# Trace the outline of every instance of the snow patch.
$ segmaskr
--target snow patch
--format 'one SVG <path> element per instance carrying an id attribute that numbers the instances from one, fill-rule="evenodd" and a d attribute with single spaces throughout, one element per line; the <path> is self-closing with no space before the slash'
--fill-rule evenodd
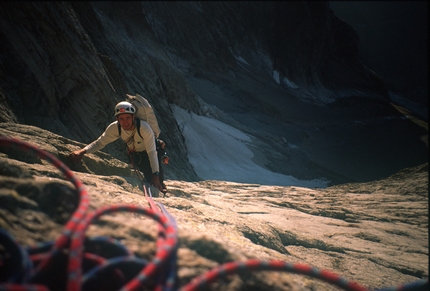
<path id="1" fill-rule="evenodd" d="M 251 65 L 244 59 L 240 56 L 238 56 L 234 55 L 235 59 L 240 62 L 249 66 Z"/>
<path id="2" fill-rule="evenodd" d="M 312 187 L 327 187 L 328 181 L 318 179 L 312 180 L 299 180 L 291 176 L 272 172 L 253 162 L 253 152 L 248 148 L 247 144 L 253 143 L 251 137 L 237 129 L 217 120 L 204 116 L 200 116 L 172 104 L 171 107 L 176 120 L 185 139 L 185 143 L 188 150 L 188 159 L 199 177 L 206 180 L 218 180 L 245 183 L 256 183 L 268 185 Z"/>
<path id="3" fill-rule="evenodd" d="M 281 74 L 278 73 L 280 72 L 274 71 L 273 72 L 273 78 L 274 78 L 276 83 L 278 84 L 282 84 L 288 86 L 290 88 L 294 89 L 298 89 L 299 87 L 293 82 L 288 79 L 289 78 L 283 77 L 281 79 Z"/>

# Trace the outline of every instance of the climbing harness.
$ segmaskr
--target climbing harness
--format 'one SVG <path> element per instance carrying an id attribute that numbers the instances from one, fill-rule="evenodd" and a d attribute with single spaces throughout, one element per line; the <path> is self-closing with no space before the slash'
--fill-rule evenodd
<path id="1" fill-rule="evenodd" d="M 147 180 L 137 166 L 134 160 L 138 157 L 139 158 L 138 165 L 141 161 L 141 157 L 136 151 L 132 151 L 130 150 L 126 153 L 128 153 L 130 161 L 131 167 L 138 179 L 142 184 L 142 187 L 150 189 L 150 181 Z M 165 196 L 167 191 L 158 191 L 164 195 Z M 164 181 L 159 181 L 161 182 L 163 187 L 165 188 L 165 186 Z M 152 195 L 150 191 L 149 195 L 152 199 Z M 153 196 L 157 198 L 159 194 L 158 193 L 157 196 Z M 145 195 L 147 195 L 146 192 Z"/>
<path id="2" fill-rule="evenodd" d="M 139 181 L 142 183 L 142 188 L 145 195 L 145 197 L 149 197 L 152 198 L 152 194 L 150 190 L 150 186 L 149 182 L 144 176 L 135 163 L 135 158 L 139 157 L 139 160 L 141 157 L 134 151 L 128 151 L 128 154 L 130 159 L 131 167 Z"/>
<path id="3" fill-rule="evenodd" d="M 210 270 L 179 289 L 176 286 L 178 231 L 176 220 L 168 213 L 163 205 L 154 201 L 149 188 L 144 185 L 144 192 L 149 204 L 149 208 L 124 204 L 105 206 L 90 212 L 88 193 L 81 181 L 60 161 L 53 155 L 25 142 L 12 138 L 0 137 L 0 146 L 14 147 L 31 152 L 53 164 L 76 187 L 79 198 L 79 205 L 59 237 L 53 242 L 42 243 L 31 247 L 22 247 L 6 230 L 0 229 L 0 284 L 0 291 L 45 291 L 64 290 L 68 291 L 93 290 L 107 290 L 136 291 L 149 286 L 153 286 L 152 290 L 175 291 L 187 291 L 202 290 L 212 282 L 231 274 L 253 271 L 280 271 L 306 275 L 337 286 L 344 290 L 359 291 L 369 290 L 364 287 L 325 270 L 321 270 L 304 264 L 295 264 L 274 260 L 265 261 L 252 259 L 242 262 L 230 262 Z M 153 219 L 158 225 L 158 234 L 156 244 L 156 250 L 153 260 L 147 261 L 137 257 L 118 241 L 107 237 L 86 238 L 85 233 L 89 226 L 102 216 L 123 211 L 141 214 Z M 428 290 L 428 278 L 396 287 L 381 289 L 376 291 L 408 291 Z M 130 275 L 130 268 L 138 271 Z"/>

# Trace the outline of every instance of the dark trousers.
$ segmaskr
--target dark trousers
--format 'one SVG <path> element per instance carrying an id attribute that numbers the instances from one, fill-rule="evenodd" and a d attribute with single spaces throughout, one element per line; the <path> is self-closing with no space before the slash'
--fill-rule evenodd
<path id="1" fill-rule="evenodd" d="M 145 178 L 148 183 L 151 183 L 152 175 L 152 170 L 147 152 L 143 151 L 144 152 L 131 152 L 129 155 L 131 164 L 138 169 L 144 174 Z M 160 155 L 157 155 L 158 159 L 159 167 L 159 176 L 160 182 L 163 186 L 164 180 L 164 172 L 160 158 Z"/>

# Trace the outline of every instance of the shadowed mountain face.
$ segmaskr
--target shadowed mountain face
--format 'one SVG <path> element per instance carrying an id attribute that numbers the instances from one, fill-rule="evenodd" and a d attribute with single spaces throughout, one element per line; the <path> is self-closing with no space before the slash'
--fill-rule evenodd
<path id="1" fill-rule="evenodd" d="M 252 137 L 249 147 L 253 152 L 255 162 L 271 171 L 305 180 L 324 178 L 334 184 L 355 181 L 370 181 L 388 176 L 406 167 L 419 165 L 427 161 L 427 129 L 425 123 L 415 120 L 409 111 L 392 105 L 383 80 L 361 63 L 358 53 L 359 38 L 351 26 L 334 16 L 327 2 L 148 2 L 2 3 L 0 7 L 0 73 L 1 121 L 33 125 L 87 144 L 95 139 L 113 119 L 113 106 L 124 98 L 126 93 L 145 95 L 154 107 L 162 131 L 161 138 L 167 142 L 172 159 L 166 174 L 168 178 L 195 181 L 201 179 L 189 162 L 186 142 L 170 105 L 176 105 L 193 113 L 217 119 L 238 129 Z M 105 151 L 125 161 L 124 145 L 117 143 L 105 147 Z M 213 154 L 200 148 L 203 154 Z"/>
<path id="2" fill-rule="evenodd" d="M 357 32 L 360 38 L 360 57 L 363 63 L 383 77 L 388 88 L 394 92 L 399 92 L 410 100 L 418 103 L 428 112 L 428 1 L 331 1 L 330 6 L 338 17 L 350 24 Z"/>

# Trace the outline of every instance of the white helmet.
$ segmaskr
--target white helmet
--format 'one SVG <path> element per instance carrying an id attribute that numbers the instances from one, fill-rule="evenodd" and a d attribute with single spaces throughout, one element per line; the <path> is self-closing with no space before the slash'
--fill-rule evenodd
<path id="1" fill-rule="evenodd" d="M 133 114 L 135 114 L 136 111 L 134 107 L 131 103 L 124 101 L 120 102 L 115 106 L 115 116 L 126 113 Z"/>

